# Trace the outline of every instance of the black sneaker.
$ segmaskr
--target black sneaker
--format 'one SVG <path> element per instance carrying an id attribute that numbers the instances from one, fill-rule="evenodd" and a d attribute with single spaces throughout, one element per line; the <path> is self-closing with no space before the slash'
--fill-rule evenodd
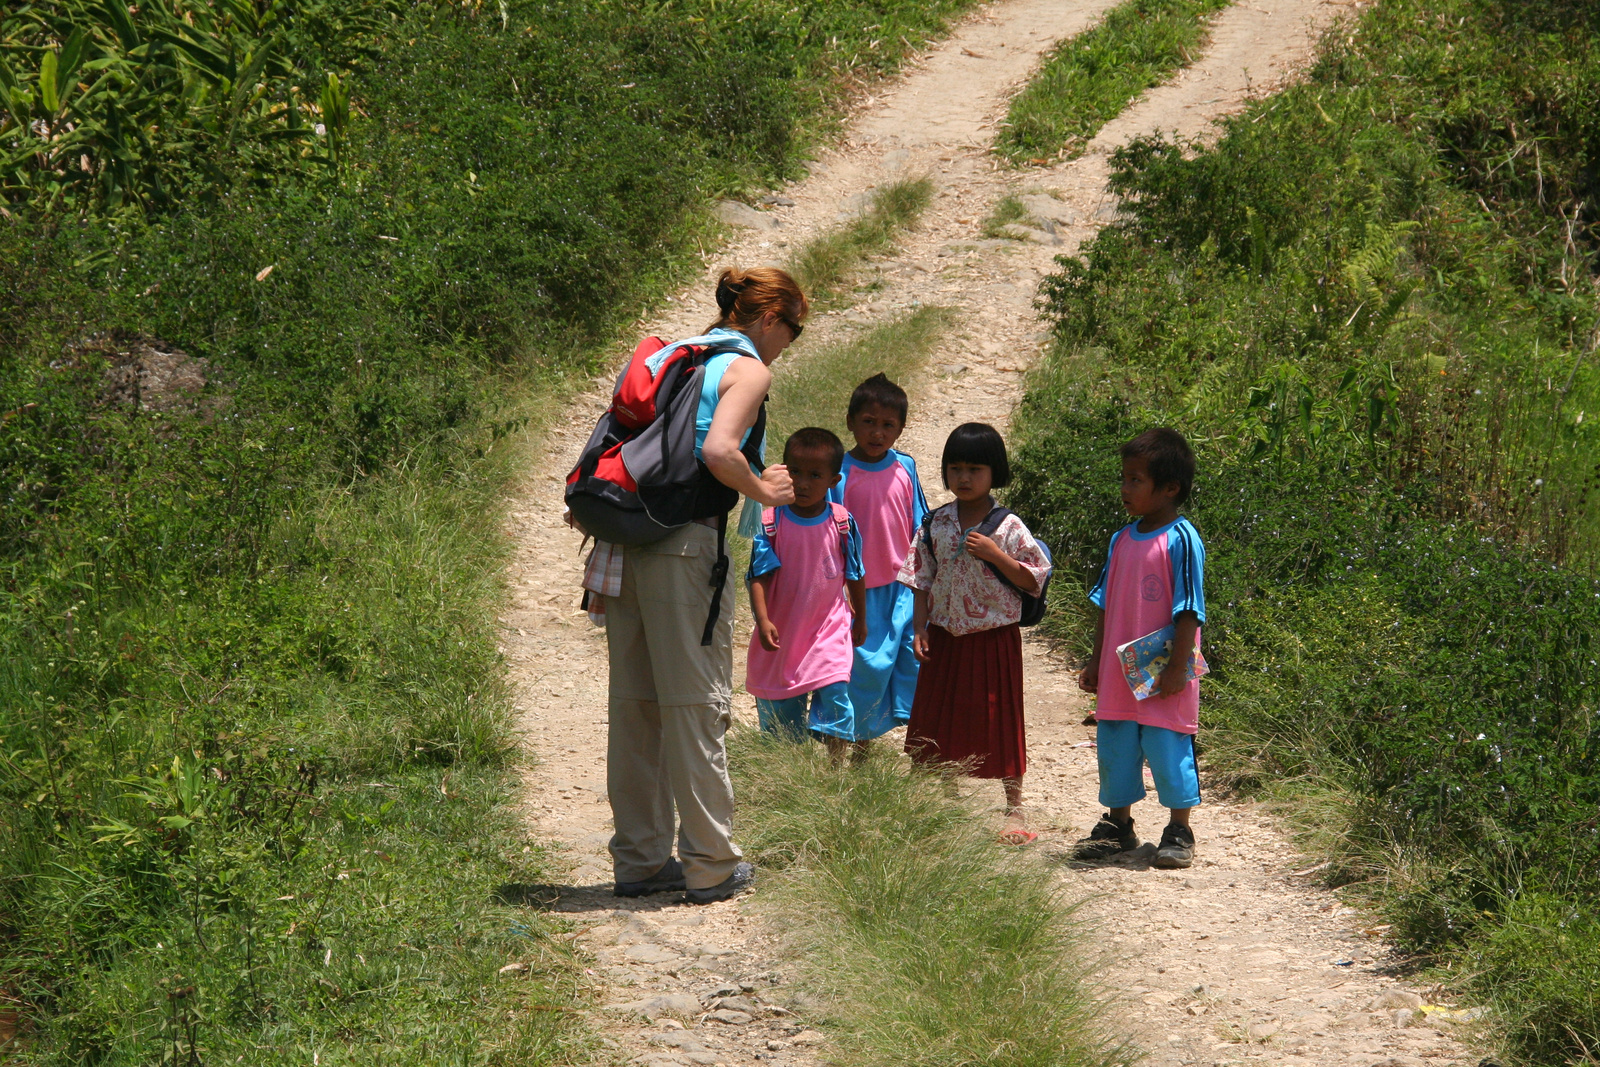
<path id="1" fill-rule="evenodd" d="M 1193 858 L 1194 838 L 1192 830 L 1188 827 L 1173 823 L 1165 828 L 1152 865 L 1158 868 L 1169 869 L 1190 868 Z"/>
<path id="2" fill-rule="evenodd" d="M 661 869 L 644 881 L 634 882 L 618 882 L 614 884 L 613 895 L 620 897 L 640 897 L 662 892 L 681 891 L 686 888 L 685 876 L 680 861 L 670 857 Z"/>
<path id="3" fill-rule="evenodd" d="M 1134 829 L 1134 820 L 1130 817 L 1125 824 L 1114 821 L 1108 811 L 1100 818 L 1087 837 L 1079 840 L 1074 847 L 1074 858 L 1085 860 L 1096 860 L 1105 859 L 1122 852 L 1139 848 L 1140 841 Z"/>
<path id="4" fill-rule="evenodd" d="M 708 904 L 729 899 L 743 892 L 752 886 L 755 878 L 755 869 L 752 863 L 740 861 L 736 866 L 732 874 L 721 883 L 710 887 L 686 890 L 685 899 L 688 904 Z"/>

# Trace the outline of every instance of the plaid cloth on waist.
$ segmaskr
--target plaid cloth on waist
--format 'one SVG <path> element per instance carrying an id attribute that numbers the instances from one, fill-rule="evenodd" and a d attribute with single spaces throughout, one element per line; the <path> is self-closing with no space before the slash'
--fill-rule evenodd
<path id="1" fill-rule="evenodd" d="M 585 568 L 582 587 L 599 596 L 620 596 L 624 553 L 622 547 L 604 541 L 596 540 Z"/>

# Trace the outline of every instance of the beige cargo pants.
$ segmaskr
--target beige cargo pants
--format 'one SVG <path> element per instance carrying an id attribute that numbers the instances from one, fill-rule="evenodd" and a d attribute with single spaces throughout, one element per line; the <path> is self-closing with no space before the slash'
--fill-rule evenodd
<path id="1" fill-rule="evenodd" d="M 677 850 L 689 888 L 708 888 L 728 879 L 742 854 L 731 841 L 733 802 L 723 737 L 731 721 L 733 575 L 724 586 L 721 612 L 709 646 L 699 644 L 711 604 L 711 574 L 716 559 L 717 531 L 697 522 L 659 542 L 625 548 L 620 597 L 606 599 L 609 669 L 608 791 L 616 830 L 609 844 L 616 882 L 645 881 L 672 857 L 676 808 Z"/>

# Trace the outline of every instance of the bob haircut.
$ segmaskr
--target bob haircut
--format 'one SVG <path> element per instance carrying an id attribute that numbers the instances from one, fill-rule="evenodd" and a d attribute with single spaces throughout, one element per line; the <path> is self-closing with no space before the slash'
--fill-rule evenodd
<path id="1" fill-rule="evenodd" d="M 941 461 L 941 476 L 946 487 L 949 487 L 948 466 L 953 463 L 963 463 L 991 467 L 993 488 L 1004 488 L 1011 483 L 1011 473 L 1005 444 L 999 432 L 987 423 L 969 422 L 958 426 L 947 438 Z"/>
<path id="2" fill-rule="evenodd" d="M 1181 489 L 1174 501 L 1178 506 L 1184 504 L 1190 496 L 1196 471 L 1196 461 L 1190 446 L 1180 433 L 1170 428 L 1160 427 L 1145 431 L 1123 445 L 1121 451 L 1121 459 L 1144 458 L 1152 482 L 1157 488 L 1175 483 Z"/>

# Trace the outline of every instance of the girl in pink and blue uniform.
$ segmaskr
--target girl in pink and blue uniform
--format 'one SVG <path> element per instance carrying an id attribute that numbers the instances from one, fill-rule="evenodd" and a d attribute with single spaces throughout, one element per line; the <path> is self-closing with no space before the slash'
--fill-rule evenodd
<path id="1" fill-rule="evenodd" d="M 1162 868 L 1189 868 L 1195 844 L 1189 816 L 1200 800 L 1194 741 L 1198 729 L 1199 681 L 1188 676 L 1206 613 L 1203 587 L 1204 549 L 1197 530 L 1176 510 L 1190 496 L 1196 460 L 1183 436 L 1172 429 L 1159 428 L 1144 432 L 1123 445 L 1121 496 L 1127 511 L 1137 519 L 1113 535 L 1102 575 L 1089 597 L 1100 612 L 1091 656 L 1079 679 L 1081 688 L 1097 695 L 1097 747 L 1101 802 L 1108 810 L 1075 849 L 1079 859 L 1101 859 L 1139 846 L 1131 806 L 1146 796 L 1141 768 L 1148 763 L 1160 803 L 1171 812 L 1152 865 Z M 1126 682 L 1115 649 L 1168 626 L 1174 627 L 1171 651 L 1155 692 L 1141 701 Z"/>
<path id="2" fill-rule="evenodd" d="M 854 742 L 864 743 L 908 722 L 920 668 L 913 647 L 913 590 L 896 580 L 928 509 L 913 458 L 893 447 L 905 427 L 909 403 L 904 391 L 880 372 L 855 387 L 847 411 L 847 425 L 857 444 L 843 459 L 841 482 L 830 492 L 830 500 L 840 502 L 861 527 L 865 586 L 866 639 L 856 647 L 849 691 L 855 717 Z"/>
<path id="3" fill-rule="evenodd" d="M 746 688 L 756 699 L 761 730 L 800 738 L 809 733 L 825 741 L 837 757 L 857 733 L 849 691 L 854 647 L 865 638 L 863 569 L 860 532 L 844 507 L 827 499 L 839 479 L 845 449 L 836 435 L 824 429 L 807 428 L 792 434 L 785 446 L 784 460 L 794 487 L 794 504 L 764 511 L 761 530 L 753 537 L 749 578 L 756 632 L 749 648 Z"/>

